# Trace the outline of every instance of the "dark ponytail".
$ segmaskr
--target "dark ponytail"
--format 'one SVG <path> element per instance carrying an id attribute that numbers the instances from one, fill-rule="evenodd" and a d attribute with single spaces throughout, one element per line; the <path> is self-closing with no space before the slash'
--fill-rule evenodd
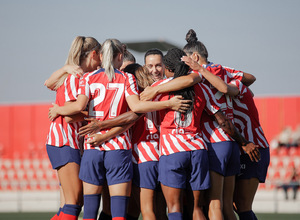
<path id="1" fill-rule="evenodd" d="M 199 53 L 201 57 L 203 57 L 207 62 L 208 56 L 208 52 L 204 44 L 200 41 L 199 42 L 196 33 L 193 29 L 190 29 L 186 35 L 185 41 L 186 39 L 187 43 L 184 47 L 183 50 L 189 55 L 190 55 L 195 52 Z"/>
<path id="2" fill-rule="evenodd" d="M 177 48 L 173 48 L 169 50 L 168 50 L 167 54 L 163 57 L 163 62 L 165 66 L 165 68 L 169 70 L 174 73 L 174 78 L 180 77 L 181 76 L 188 75 L 190 69 L 189 66 L 184 63 L 181 59 L 182 56 L 186 56 L 185 52 Z M 187 111 L 191 111 L 193 107 L 194 99 L 195 94 L 193 86 L 184 89 L 172 92 L 170 93 L 176 95 L 180 95 L 184 97 L 184 99 L 192 100 L 192 102 L 189 110 Z"/>

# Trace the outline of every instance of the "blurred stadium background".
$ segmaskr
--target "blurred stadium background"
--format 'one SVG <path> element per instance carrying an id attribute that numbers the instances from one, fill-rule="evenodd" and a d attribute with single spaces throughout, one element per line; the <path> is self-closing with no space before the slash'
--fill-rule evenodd
<path id="1" fill-rule="evenodd" d="M 38 104 L 20 104 L 0 105 L 1 122 L 0 129 L 0 219 L 28 219 L 44 219 L 50 219 L 50 216 L 59 208 L 59 187 L 56 172 L 52 170 L 45 148 L 45 142 L 50 123 L 47 117 L 49 108 L 52 103 L 42 103 Z M 268 172 L 267 180 L 265 184 L 260 184 L 253 206 L 253 210 L 257 213 L 266 213 L 258 215 L 263 219 L 300 219 L 300 195 L 293 199 L 293 191 L 289 188 L 288 193 L 289 198 L 286 199 L 284 191 L 280 186 L 284 183 L 288 183 L 293 167 L 300 171 L 300 146 L 299 142 L 300 108 L 300 96 L 284 96 L 282 97 L 256 97 L 255 101 L 260 114 L 260 120 L 266 136 L 271 145 L 271 161 Z M 282 215 L 274 215 L 274 213 L 280 214 Z"/>

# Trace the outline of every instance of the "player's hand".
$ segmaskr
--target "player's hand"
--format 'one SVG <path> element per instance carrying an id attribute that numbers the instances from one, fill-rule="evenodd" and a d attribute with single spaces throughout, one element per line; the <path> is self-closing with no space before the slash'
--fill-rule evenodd
<path id="1" fill-rule="evenodd" d="M 73 75 L 77 78 L 78 78 L 82 77 L 84 73 L 81 67 L 77 65 L 65 65 L 65 72 L 66 72 Z"/>
<path id="2" fill-rule="evenodd" d="M 97 120 L 99 119 L 91 118 L 86 118 L 84 119 L 90 123 L 84 126 L 79 129 L 79 134 L 80 136 L 84 136 L 90 134 L 94 134 L 100 131 L 101 129 L 101 121 Z"/>
<path id="3" fill-rule="evenodd" d="M 254 143 L 249 142 L 246 146 L 242 146 L 242 149 L 247 153 L 251 160 L 251 161 L 255 162 L 254 161 L 258 162 L 259 161 L 261 156 L 260 157 L 260 152 L 258 148 L 259 146 L 254 144 Z"/>
<path id="4" fill-rule="evenodd" d="M 173 110 L 178 111 L 184 113 L 189 109 L 190 109 L 190 106 L 192 101 L 190 100 L 184 100 L 182 96 L 178 95 L 177 95 L 173 97 L 169 100 L 170 102 L 170 108 Z"/>
<path id="5" fill-rule="evenodd" d="M 59 106 L 56 104 L 52 103 L 53 105 L 53 107 L 49 108 L 48 117 L 50 121 L 52 121 L 57 117 L 59 116 L 58 111 Z"/>
<path id="6" fill-rule="evenodd" d="M 93 147 L 98 146 L 105 142 L 106 141 L 105 136 L 105 134 L 91 134 L 93 135 L 89 135 L 87 139 L 86 143 L 91 145 Z"/>
<path id="7" fill-rule="evenodd" d="M 144 90 L 140 95 L 140 99 L 141 101 L 145 101 L 152 100 L 157 94 L 156 87 L 147 86 Z"/>
<path id="8" fill-rule="evenodd" d="M 180 59 L 186 64 L 193 70 L 200 71 L 203 67 L 195 61 L 189 57 L 188 56 L 184 56 Z"/>

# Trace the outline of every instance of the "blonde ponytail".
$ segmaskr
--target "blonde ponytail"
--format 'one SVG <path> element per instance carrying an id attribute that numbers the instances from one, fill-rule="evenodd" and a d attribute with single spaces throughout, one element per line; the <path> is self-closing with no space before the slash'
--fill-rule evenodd
<path id="1" fill-rule="evenodd" d="M 107 39 L 103 44 L 100 52 L 102 55 L 102 66 L 105 70 L 105 72 L 110 82 L 114 79 L 115 75 L 115 73 L 113 63 L 114 59 L 117 55 L 121 53 L 123 54 L 123 47 L 120 41 L 116 39 Z"/>
<path id="2" fill-rule="evenodd" d="M 93 51 L 94 50 L 99 53 L 101 46 L 100 44 L 95 38 L 91 37 L 77 36 L 73 41 L 71 45 L 65 65 L 76 65 L 80 66 L 83 60 L 88 56 L 89 52 Z M 64 82 L 68 75 L 68 73 L 65 73 L 58 81 L 54 89 L 55 90 L 57 90 Z"/>

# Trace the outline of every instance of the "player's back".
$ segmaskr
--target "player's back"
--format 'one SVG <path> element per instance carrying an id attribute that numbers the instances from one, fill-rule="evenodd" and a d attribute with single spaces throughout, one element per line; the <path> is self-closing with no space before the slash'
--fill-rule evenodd
<path id="1" fill-rule="evenodd" d="M 99 120 L 104 120 L 108 119 L 113 118 L 127 111 L 128 106 L 126 100 L 126 96 L 128 93 L 128 89 L 136 90 L 136 88 L 130 88 L 130 81 L 135 81 L 134 77 L 130 74 L 125 73 L 115 69 L 115 76 L 110 82 L 103 68 L 88 74 L 81 82 L 80 88 L 83 90 L 90 90 L 84 92 L 89 98 L 89 102 L 88 109 L 90 117 L 95 117 Z"/>
<path id="2" fill-rule="evenodd" d="M 79 94 L 87 96 L 89 98 L 88 109 L 89 113 L 89 117 L 94 117 L 101 121 L 108 119 L 113 118 L 127 111 L 128 105 L 126 101 L 126 97 L 132 95 L 138 95 L 137 87 L 134 76 L 130 74 L 122 72 L 116 69 L 115 70 L 115 76 L 110 82 L 107 76 L 104 69 L 100 69 L 86 75 L 80 82 Z M 125 132 L 94 148 L 94 149 L 105 150 L 110 150 L 125 149 L 127 150 L 131 148 L 128 131 Z M 89 144 L 85 143 L 85 149 L 90 149 L 91 147 Z M 106 129 L 100 131 L 101 134 L 106 132 Z"/>

